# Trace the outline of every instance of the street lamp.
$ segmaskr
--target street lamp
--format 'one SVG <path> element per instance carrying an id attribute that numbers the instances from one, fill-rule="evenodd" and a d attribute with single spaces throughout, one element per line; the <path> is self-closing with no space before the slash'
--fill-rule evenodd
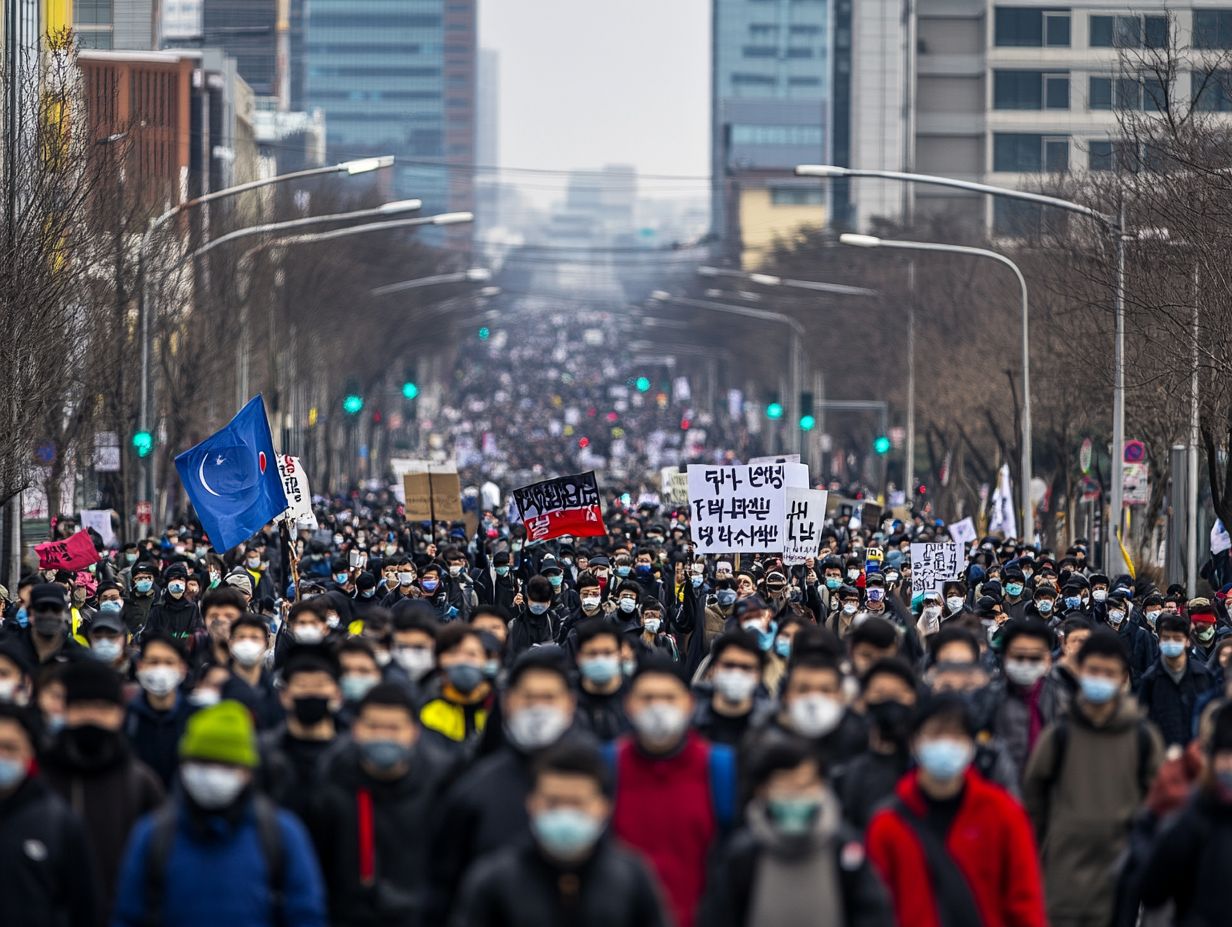
<path id="1" fill-rule="evenodd" d="M 441 274 L 408 280 L 381 286 L 370 291 L 372 296 L 384 296 L 422 287 L 443 284 L 465 282 L 480 282 L 485 283 L 491 280 L 491 272 L 485 268 L 471 268 L 463 271 Z"/>
<path id="2" fill-rule="evenodd" d="M 658 302 L 669 302 L 688 307 L 728 313 L 785 325 L 795 337 L 789 353 L 789 378 L 792 384 L 791 421 L 799 418 L 799 405 L 803 362 L 802 355 L 805 333 L 799 321 L 788 315 L 763 309 L 674 296 L 664 290 L 657 290 L 651 293 L 650 298 Z M 802 451 L 803 440 L 799 429 L 792 429 L 794 447 L 796 452 Z"/>
<path id="3" fill-rule="evenodd" d="M 347 161 L 324 167 L 307 169 L 248 182 L 209 193 L 180 203 L 151 220 L 141 240 L 138 251 L 137 279 L 138 299 L 138 321 L 140 345 L 140 387 L 137 431 L 144 433 L 151 433 L 149 415 L 151 402 L 150 377 L 151 325 L 146 288 L 146 256 L 155 233 L 172 219 L 197 206 L 267 186 L 328 174 L 342 174 L 353 176 L 391 167 L 395 158 L 388 155 Z M 148 455 L 139 462 L 145 498 L 153 505 L 153 473 L 151 459 Z"/>
<path id="4" fill-rule="evenodd" d="M 1119 574 L 1125 567 L 1120 550 L 1119 537 L 1123 520 L 1123 482 L 1125 430 L 1125 328 L 1124 305 L 1125 229 L 1124 203 L 1113 216 L 1069 200 L 1032 192 L 932 175 L 876 169 L 855 169 L 832 165 L 807 164 L 796 166 L 795 175 L 822 178 L 851 177 L 868 177 L 954 188 L 982 194 L 1035 203 L 1088 217 L 1100 224 L 1112 240 L 1115 254 L 1114 305 L 1115 326 L 1111 480 L 1111 508 L 1115 526 L 1106 542 L 1108 574 Z"/>
<path id="5" fill-rule="evenodd" d="M 1028 543 L 1034 544 L 1034 523 L 1031 500 L 1032 462 L 1031 427 L 1031 401 L 1029 371 L 1029 310 L 1027 285 L 1019 267 L 1009 258 L 997 252 L 966 246 L 926 242 L 885 240 L 873 236 L 854 234 L 842 234 L 839 239 L 841 244 L 869 248 L 887 248 L 912 251 L 939 252 L 986 258 L 1000 263 L 1010 268 L 1017 278 L 1021 288 L 1023 395 L 1021 473 L 1022 530 Z M 908 493 L 912 493 L 915 487 L 907 486 Z"/>
<path id="6" fill-rule="evenodd" d="M 879 291 L 867 288 L 823 282 L 789 279 L 774 275 L 759 273 L 749 273 L 737 270 L 707 266 L 700 266 L 697 270 L 698 275 L 706 277 L 732 277 L 763 286 L 798 288 L 837 295 L 856 296 L 880 296 Z"/>

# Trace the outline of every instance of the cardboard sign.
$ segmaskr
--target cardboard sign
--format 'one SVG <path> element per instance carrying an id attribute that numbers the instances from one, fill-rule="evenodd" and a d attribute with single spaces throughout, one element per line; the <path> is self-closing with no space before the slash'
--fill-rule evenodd
<path id="1" fill-rule="evenodd" d="M 66 539 L 46 542 L 36 545 L 34 549 L 39 559 L 39 568 L 46 570 L 81 570 L 101 559 L 86 531 L 78 531 Z"/>
<path id="2" fill-rule="evenodd" d="M 910 544 L 911 563 L 912 597 L 925 592 L 940 592 L 945 582 L 959 577 L 959 545 L 951 542 L 942 543 L 914 543 Z"/>
<path id="3" fill-rule="evenodd" d="M 279 467 L 288 506 L 282 517 L 292 531 L 301 529 L 316 530 L 319 526 L 311 502 L 312 497 L 306 474 L 299 458 L 289 455 L 280 455 L 278 459 Z"/>
<path id="4" fill-rule="evenodd" d="M 792 488 L 808 489 L 808 467 L 796 462 L 755 466 L 725 466 L 691 465 L 687 469 L 692 536 L 698 553 L 776 553 L 784 550 L 786 521 L 786 489 Z"/>
<path id="5" fill-rule="evenodd" d="M 824 525 L 828 492 L 824 490 L 801 489 L 788 487 L 785 491 L 786 508 L 783 559 L 785 565 L 803 565 L 809 557 L 815 557 L 819 548 L 821 531 Z"/>
<path id="6" fill-rule="evenodd" d="M 954 542 L 964 548 L 977 539 L 977 532 L 972 517 L 969 516 L 947 527 L 951 537 Z"/>
<path id="7" fill-rule="evenodd" d="M 601 502 L 594 471 L 584 473 L 557 477 L 514 490 L 512 497 L 525 525 L 528 541 L 542 541 L 567 535 L 578 537 L 606 535 L 607 531 L 602 519 Z"/>
<path id="8" fill-rule="evenodd" d="M 405 497 L 405 518 L 410 521 L 458 521 L 463 519 L 460 480 L 455 468 L 443 465 L 423 472 L 413 472 L 403 475 L 403 486 Z"/>
<path id="9" fill-rule="evenodd" d="M 105 546 L 110 547 L 115 540 L 115 535 L 113 530 L 110 510 L 99 510 L 82 510 L 80 514 L 80 523 L 83 530 L 92 529 L 98 533 Z"/>

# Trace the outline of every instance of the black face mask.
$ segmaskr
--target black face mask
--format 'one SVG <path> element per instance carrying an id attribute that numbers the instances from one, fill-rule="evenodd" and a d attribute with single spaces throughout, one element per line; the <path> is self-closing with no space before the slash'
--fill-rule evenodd
<path id="1" fill-rule="evenodd" d="M 314 726 L 329 717 L 329 699 L 321 696 L 303 696 L 293 700 L 293 712 L 297 721 L 306 726 Z"/>
<path id="2" fill-rule="evenodd" d="M 898 744 L 905 743 L 909 735 L 913 711 L 912 707 L 895 701 L 885 701 L 868 704 L 868 713 L 881 737 L 886 740 Z"/>
<path id="3" fill-rule="evenodd" d="M 32 622 L 35 632 L 44 637 L 53 637 L 62 631 L 65 627 L 65 622 L 63 614 L 58 612 L 42 613 L 35 612 Z"/>
<path id="4" fill-rule="evenodd" d="M 60 735 L 67 755 L 73 762 L 85 768 L 97 768 L 108 765 L 119 757 L 123 750 L 123 736 L 118 732 L 94 725 L 83 725 L 63 730 Z"/>

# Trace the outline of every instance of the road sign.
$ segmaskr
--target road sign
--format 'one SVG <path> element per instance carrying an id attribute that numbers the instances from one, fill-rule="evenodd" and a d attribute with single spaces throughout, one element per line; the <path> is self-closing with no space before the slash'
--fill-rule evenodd
<path id="1" fill-rule="evenodd" d="M 1144 443 L 1138 440 L 1127 440 L 1124 445 L 1123 456 L 1123 462 L 1127 464 L 1138 463 L 1146 460 L 1146 449 Z"/>
<path id="2" fill-rule="evenodd" d="M 152 522 L 152 506 L 150 501 L 141 500 L 136 503 L 136 511 L 138 523 L 149 526 Z"/>
<path id="3" fill-rule="evenodd" d="M 1080 483 L 1081 502 L 1092 502 L 1098 500 L 1100 493 L 1100 485 L 1098 481 L 1092 477 L 1088 476 L 1084 476 Z"/>
<path id="4" fill-rule="evenodd" d="M 1089 437 L 1084 439 L 1081 445 L 1079 459 L 1080 469 L 1083 475 L 1089 474 L 1092 464 L 1093 442 Z"/>
<path id="5" fill-rule="evenodd" d="M 1150 494 L 1149 475 L 1149 464 L 1137 462 L 1126 462 L 1123 471 L 1123 502 L 1127 505 L 1146 505 L 1149 501 Z"/>

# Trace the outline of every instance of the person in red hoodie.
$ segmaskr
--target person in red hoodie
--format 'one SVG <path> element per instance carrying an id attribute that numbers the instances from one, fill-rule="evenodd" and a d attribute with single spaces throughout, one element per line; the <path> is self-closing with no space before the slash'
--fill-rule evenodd
<path id="1" fill-rule="evenodd" d="M 900 780 L 893 801 L 873 818 L 867 834 L 867 851 L 892 895 L 898 927 L 1047 927 L 1043 890 L 1033 832 L 1024 810 L 1008 793 L 969 768 L 975 752 L 975 726 L 964 701 L 956 695 L 942 695 L 922 703 L 913 724 L 912 747 L 917 766 Z"/>
<path id="2" fill-rule="evenodd" d="M 736 764 L 731 748 L 709 743 L 688 727 L 695 706 L 680 665 L 663 656 L 646 656 L 632 678 L 625 708 L 635 732 L 609 745 L 608 756 L 616 778 L 612 831 L 628 846 L 640 852 L 658 878 L 677 927 L 692 927 L 704 887 L 709 853 L 716 840 L 735 823 L 737 804 Z"/>

